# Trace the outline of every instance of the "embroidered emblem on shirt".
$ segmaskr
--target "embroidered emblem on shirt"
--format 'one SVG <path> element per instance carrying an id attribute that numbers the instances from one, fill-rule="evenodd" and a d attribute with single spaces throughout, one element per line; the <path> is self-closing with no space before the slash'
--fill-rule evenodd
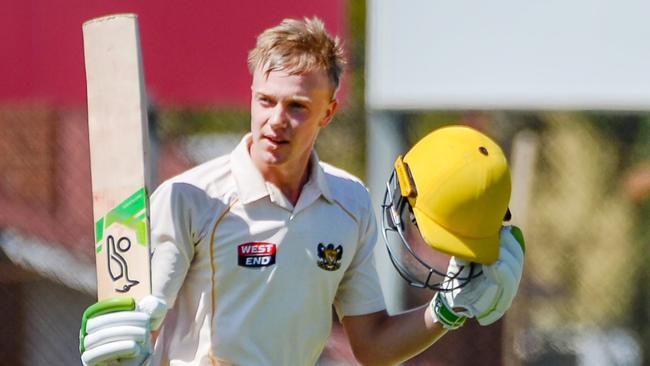
<path id="1" fill-rule="evenodd" d="M 238 265 L 244 267 L 254 268 L 271 266 L 275 264 L 276 244 L 261 242 L 251 242 L 238 245 Z"/>
<path id="2" fill-rule="evenodd" d="M 340 262 L 342 258 L 343 248 L 340 244 L 336 247 L 331 243 L 326 246 L 322 243 L 319 243 L 317 248 L 318 250 L 318 256 L 319 258 L 317 263 L 319 267 L 325 270 L 330 271 L 334 271 L 340 268 Z"/>

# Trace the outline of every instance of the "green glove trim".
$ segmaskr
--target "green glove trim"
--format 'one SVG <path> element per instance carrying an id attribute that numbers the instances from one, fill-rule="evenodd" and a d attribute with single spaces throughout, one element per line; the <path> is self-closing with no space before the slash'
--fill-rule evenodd
<path id="1" fill-rule="evenodd" d="M 525 250 L 526 252 L 524 237 L 522 231 L 519 227 L 512 225 L 510 231 L 513 236 L 517 241 L 521 247 L 525 255 Z"/>
<path id="2" fill-rule="evenodd" d="M 79 348 L 81 353 L 85 352 L 84 341 L 86 333 L 86 326 L 88 319 L 100 315 L 113 312 L 124 311 L 130 311 L 135 310 L 136 303 L 134 299 L 130 297 L 122 297 L 118 298 L 112 298 L 100 301 L 92 305 L 85 310 L 82 317 L 82 321 L 79 336 L 80 343 Z"/>
<path id="3" fill-rule="evenodd" d="M 455 314 L 450 308 L 443 296 L 439 291 L 434 297 L 431 303 L 431 309 L 434 316 L 434 320 L 442 324 L 444 328 L 452 330 L 457 329 L 462 326 L 467 318 L 464 316 Z"/>

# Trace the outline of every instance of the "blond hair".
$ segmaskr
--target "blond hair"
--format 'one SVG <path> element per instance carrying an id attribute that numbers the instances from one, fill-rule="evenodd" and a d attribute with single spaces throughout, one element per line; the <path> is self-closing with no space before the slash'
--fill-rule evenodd
<path id="1" fill-rule="evenodd" d="M 345 62 L 341 43 L 338 37 L 332 37 L 325 29 L 323 22 L 317 16 L 310 19 L 306 17 L 303 21 L 292 19 L 285 19 L 279 25 L 266 30 L 258 36 L 256 46 L 249 52 L 248 61 L 249 70 L 253 74 L 258 67 L 264 67 L 263 71 L 268 75 L 271 71 L 282 70 L 293 75 L 320 69 L 327 71 L 334 93 L 338 87 Z"/>

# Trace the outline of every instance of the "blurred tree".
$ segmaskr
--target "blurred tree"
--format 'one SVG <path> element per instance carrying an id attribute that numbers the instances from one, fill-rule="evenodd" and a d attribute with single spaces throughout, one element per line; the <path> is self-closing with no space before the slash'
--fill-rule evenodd
<path id="1" fill-rule="evenodd" d="M 642 265 L 637 275 L 633 297 L 634 305 L 630 312 L 627 324 L 638 333 L 643 353 L 643 366 L 650 366 L 650 285 L 650 266 L 646 265 L 650 262 L 650 252 L 648 248 L 650 241 L 650 116 L 641 116 L 636 122 L 635 135 L 628 145 L 629 159 L 630 163 L 623 181 L 623 188 L 630 200 L 634 202 L 639 220 L 636 230 L 637 248 L 636 252 Z"/>

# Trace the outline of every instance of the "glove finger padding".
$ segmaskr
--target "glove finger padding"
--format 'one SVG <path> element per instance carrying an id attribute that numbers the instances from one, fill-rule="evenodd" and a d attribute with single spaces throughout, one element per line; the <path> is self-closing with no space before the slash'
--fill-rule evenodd
<path id="1" fill-rule="evenodd" d="M 81 358 L 84 365 L 92 366 L 119 361 L 120 366 L 139 366 L 147 364 L 152 349 L 151 340 L 151 333 L 153 322 L 158 327 L 165 315 L 167 308 L 165 302 L 152 296 L 147 296 L 128 310 L 124 309 L 113 312 L 92 315 L 82 322 L 82 353 Z M 102 309 L 102 302 L 92 305 Z"/>
<path id="2" fill-rule="evenodd" d="M 110 313 L 97 316 L 87 320 L 86 330 L 87 334 L 91 334 L 105 328 L 120 326 L 129 326 L 145 328 L 149 328 L 150 322 L 148 315 L 137 311 L 122 311 L 120 312 Z"/>
<path id="3" fill-rule="evenodd" d="M 495 298 L 499 296 L 500 288 L 493 284 L 486 281 L 481 287 L 483 291 L 471 291 L 475 298 L 471 299 L 468 299 L 468 305 L 466 305 L 468 309 L 468 314 L 473 317 L 476 316 L 492 306 Z"/>
<path id="4" fill-rule="evenodd" d="M 516 288 L 516 280 L 513 273 L 511 271 L 507 266 L 493 267 L 484 269 L 485 273 L 491 273 L 490 278 L 490 282 L 498 289 L 488 305 L 477 313 L 476 317 L 481 325 L 488 325 L 496 321 L 501 318 L 510 305 L 514 296 L 514 292 Z"/>
<path id="5" fill-rule="evenodd" d="M 465 283 L 469 277 L 475 275 L 475 271 L 479 271 L 477 265 L 455 257 L 451 257 L 447 273 L 447 276 L 454 279 L 445 283 L 443 287 L 448 290 L 442 294 L 454 313 L 469 317 L 473 317 L 491 305 L 499 289 L 482 274 Z"/>
<path id="6" fill-rule="evenodd" d="M 121 341 L 104 345 L 92 350 L 87 351 L 82 354 L 82 361 L 84 365 L 112 366 L 116 364 L 120 366 L 144 366 L 149 364 L 150 356 L 146 351 L 146 347 L 132 341 Z"/>
<path id="7" fill-rule="evenodd" d="M 149 328 L 126 326 L 117 326 L 103 329 L 90 333 L 85 337 L 84 344 L 86 351 L 108 343 L 129 340 L 138 343 L 144 343 L 149 334 Z"/>
<path id="8" fill-rule="evenodd" d="M 130 340 L 121 340 L 123 341 L 118 341 L 100 345 L 91 349 L 86 350 L 81 357 L 84 365 L 95 365 L 100 363 L 118 359 L 121 358 L 132 358 L 138 356 L 141 351 L 141 347 L 137 342 Z"/>
<path id="9" fill-rule="evenodd" d="M 476 316 L 481 325 L 488 325 L 494 323 L 502 317 L 511 305 L 518 288 L 521 278 L 523 270 L 524 252 L 523 253 L 524 244 L 519 242 L 517 237 L 511 234 L 512 227 L 505 227 L 501 229 L 500 242 L 500 250 L 499 259 L 493 264 L 483 266 L 483 271 L 487 278 L 499 288 L 498 294 L 494 299 L 492 305 Z"/>

